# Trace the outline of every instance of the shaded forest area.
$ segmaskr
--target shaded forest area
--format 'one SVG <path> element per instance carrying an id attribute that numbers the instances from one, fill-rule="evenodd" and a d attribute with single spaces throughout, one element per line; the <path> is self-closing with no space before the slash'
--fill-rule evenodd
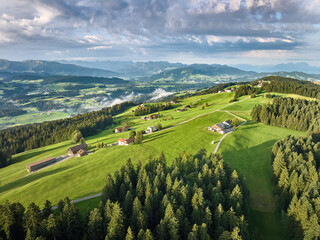
<path id="1" fill-rule="evenodd" d="M 130 160 L 112 175 L 108 174 L 101 201 L 100 207 L 88 212 L 84 221 L 80 216 L 79 211 L 74 203 L 67 198 L 59 203 L 56 210 L 52 211 L 51 204 L 48 200 L 42 210 L 33 203 L 29 205 L 26 211 L 21 204 L 8 202 L 0 206 L 0 238 L 9 239 L 79 239 L 148 240 L 154 239 L 171 240 L 185 239 L 192 240 L 201 239 L 205 240 L 216 239 L 249 239 L 248 226 L 248 193 L 243 180 L 236 171 L 228 168 L 220 155 L 213 155 L 207 156 L 206 150 L 201 149 L 193 156 L 188 153 L 183 153 L 173 161 L 172 166 L 167 166 L 165 157 L 162 153 L 158 158 L 151 159 L 144 167 L 140 162 L 135 167 Z"/>
<path id="2" fill-rule="evenodd" d="M 320 195 L 319 190 L 320 184 L 319 180 L 320 152 L 320 142 L 314 142 L 312 137 L 307 138 L 291 136 L 288 136 L 282 140 L 277 141 L 273 147 L 272 151 L 273 169 L 274 178 L 277 188 L 278 202 L 278 206 L 285 214 L 285 222 L 289 239 L 319 239 L 320 235 L 320 226 L 319 222 L 320 214 Z"/>
<path id="3" fill-rule="evenodd" d="M 296 94 L 308 97 L 320 99 L 320 85 L 314 83 L 309 81 L 298 80 L 296 79 L 277 76 L 267 76 L 269 77 L 265 77 L 253 82 L 253 83 L 257 83 L 260 80 L 264 81 L 261 88 L 267 92 L 271 92 L 286 93 Z"/>
<path id="4" fill-rule="evenodd" d="M 306 131 L 310 128 L 316 130 L 316 126 L 319 126 L 319 121 L 320 105 L 318 101 L 311 101 L 303 99 L 286 98 L 280 97 L 275 97 L 272 104 L 258 105 L 254 106 L 251 112 L 252 119 L 255 121 L 264 123 L 264 124 L 286 128 L 302 131 Z"/>

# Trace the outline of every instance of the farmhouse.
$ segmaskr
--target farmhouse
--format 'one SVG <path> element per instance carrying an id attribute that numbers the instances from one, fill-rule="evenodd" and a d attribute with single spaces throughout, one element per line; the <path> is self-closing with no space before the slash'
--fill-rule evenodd
<path id="1" fill-rule="evenodd" d="M 217 133 L 222 134 L 233 131 L 232 124 L 231 125 L 232 121 L 233 120 L 229 120 L 219 123 L 216 124 L 209 127 L 208 126 L 208 130 L 212 131 L 213 132 L 219 132 Z"/>
<path id="2" fill-rule="evenodd" d="M 82 143 L 80 144 L 75 146 L 68 149 L 68 154 L 69 156 L 78 155 L 78 153 L 81 149 L 82 150 L 86 152 L 88 147 L 86 143 Z"/>
<path id="3" fill-rule="evenodd" d="M 148 117 L 145 116 L 141 117 L 141 120 L 147 120 L 147 118 Z"/>
<path id="4" fill-rule="evenodd" d="M 149 126 L 145 132 L 148 133 L 154 132 L 158 130 L 156 126 L 150 126 L 150 128 Z"/>
<path id="5" fill-rule="evenodd" d="M 175 111 L 180 112 L 187 111 L 187 109 L 185 108 L 181 109 L 178 109 Z"/>
<path id="6" fill-rule="evenodd" d="M 50 157 L 45 159 L 44 159 L 30 164 L 26 166 L 28 172 L 34 171 L 40 169 L 53 163 L 56 162 L 56 158 L 52 157 Z"/>
<path id="7" fill-rule="evenodd" d="M 88 154 L 87 150 L 83 149 L 81 149 L 77 152 L 77 156 L 80 157 L 87 155 L 88 155 Z"/>
<path id="8" fill-rule="evenodd" d="M 172 101 L 174 100 L 170 101 L 170 104 L 176 104 L 176 101 Z"/>
<path id="9" fill-rule="evenodd" d="M 130 126 L 126 126 L 124 127 L 120 127 L 115 129 L 115 133 L 125 132 L 126 131 L 130 130 Z"/>
<path id="10" fill-rule="evenodd" d="M 129 145 L 129 143 L 133 143 L 135 139 L 134 137 L 127 139 L 119 138 L 118 141 L 118 145 Z"/>

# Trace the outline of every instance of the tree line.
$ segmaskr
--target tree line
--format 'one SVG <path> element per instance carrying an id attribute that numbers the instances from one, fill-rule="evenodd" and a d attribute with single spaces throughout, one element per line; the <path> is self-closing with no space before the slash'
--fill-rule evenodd
<path id="1" fill-rule="evenodd" d="M 16 108 L 0 108 L 0 118 L 5 117 L 11 117 L 16 116 L 27 113 L 27 111 L 22 109 Z"/>
<path id="2" fill-rule="evenodd" d="M 78 239 L 147 240 L 157 239 L 170 240 L 186 239 L 191 240 L 201 239 L 205 240 L 214 239 L 249 239 L 247 216 L 248 216 L 248 193 L 243 180 L 236 171 L 228 168 L 220 155 L 213 155 L 207 156 L 206 150 L 202 149 L 195 155 L 183 153 L 173 161 L 172 166 L 168 166 L 163 153 L 157 158 L 150 158 L 145 167 L 139 162 L 135 167 L 130 160 L 112 175 L 108 174 L 99 207 L 87 212 L 85 219 L 81 218 L 76 205 L 67 198 L 59 203 L 56 210 L 52 211 L 51 203 L 47 201 L 42 209 L 33 203 L 29 205 L 26 211 L 20 203 L 6 203 L 0 206 L 0 238 L 7 239 Z"/>
<path id="3" fill-rule="evenodd" d="M 287 232 L 289 239 L 303 239 L 308 240 L 320 238 L 320 226 L 319 222 L 320 214 L 320 194 L 319 190 L 320 184 L 319 180 L 320 164 L 320 142 L 315 142 L 311 136 L 307 138 L 291 136 L 287 136 L 282 140 L 277 141 L 273 147 L 272 152 L 273 165 L 272 163 L 274 179 L 277 186 L 278 206 L 284 213 Z"/>
<path id="4" fill-rule="evenodd" d="M 296 79 L 277 76 L 267 76 L 269 77 L 262 78 L 252 83 L 256 83 L 260 80 L 264 81 L 262 85 L 262 89 L 268 92 L 289 93 L 296 94 L 308 97 L 320 99 L 320 85 L 313 83 L 309 81 L 298 80 Z"/>
<path id="5" fill-rule="evenodd" d="M 302 131 L 306 131 L 310 128 L 316 128 L 317 125 L 319 133 L 320 133 L 318 116 L 320 112 L 320 106 L 318 101 L 313 101 L 302 99 L 287 98 L 279 97 L 274 97 L 272 103 L 267 104 L 263 105 L 257 105 L 252 108 L 251 115 L 253 120 L 259 122 L 269 125 L 287 128 Z"/>
<path id="6" fill-rule="evenodd" d="M 149 114 L 156 112 L 162 111 L 170 109 L 171 109 L 174 107 L 170 104 L 168 103 L 164 104 L 158 103 L 156 104 L 151 104 L 147 106 L 139 106 L 136 108 L 134 112 L 134 116 L 141 116 Z"/>
<path id="7" fill-rule="evenodd" d="M 120 113 L 126 109 L 126 108 L 135 105 L 131 102 L 127 102 L 119 104 L 101 110 L 77 115 L 73 117 L 51 121 L 25 125 L 8 128 L 0 131 L 0 148 L 5 151 L 14 154 L 28 150 L 37 148 L 71 139 L 73 133 L 78 129 L 84 137 L 96 134 L 112 124 L 113 122 L 112 116 Z"/>

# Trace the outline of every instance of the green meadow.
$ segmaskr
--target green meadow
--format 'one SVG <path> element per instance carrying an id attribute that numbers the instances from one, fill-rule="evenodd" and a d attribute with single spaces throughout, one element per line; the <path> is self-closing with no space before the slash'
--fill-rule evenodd
<path id="1" fill-rule="evenodd" d="M 106 175 L 119 169 L 129 158 L 136 164 L 139 160 L 143 163 L 147 162 L 150 156 L 157 156 L 163 151 L 167 159 L 169 165 L 183 150 L 194 154 L 201 148 L 206 148 L 208 153 L 212 152 L 222 135 L 208 131 L 207 127 L 218 122 L 234 118 L 228 111 L 246 119 L 248 122 L 226 137 L 221 144 L 218 152 L 222 154 L 227 163 L 245 177 L 246 183 L 250 191 L 251 221 L 252 225 L 253 239 L 284 239 L 280 219 L 275 208 L 275 201 L 272 193 L 273 187 L 271 180 L 272 175 L 270 154 L 273 144 L 278 140 L 289 134 L 305 134 L 297 131 L 258 124 L 250 120 L 250 114 L 252 107 L 257 104 L 265 104 L 273 99 L 264 99 L 262 95 L 252 99 L 245 96 L 233 103 L 228 103 L 235 93 L 222 93 L 194 97 L 186 99 L 175 105 L 174 109 L 160 112 L 162 118 L 149 121 L 141 120 L 141 117 L 134 117 L 131 112 L 132 108 L 116 117 L 114 126 L 86 139 L 87 143 L 94 152 L 85 157 L 69 159 L 33 173 L 27 173 L 25 165 L 52 156 L 57 157 L 67 153 L 67 149 L 73 145 L 68 141 L 52 145 L 18 154 L 13 157 L 13 164 L 0 170 L 0 203 L 10 200 L 12 202 L 18 201 L 26 206 L 33 201 L 41 207 L 46 199 L 50 200 L 55 205 L 61 199 L 67 196 L 71 199 L 77 199 L 101 192 L 105 182 Z M 145 129 L 160 122 L 165 129 L 145 136 L 141 145 L 117 146 L 100 149 L 94 147 L 98 143 L 110 144 L 116 142 L 118 138 L 128 136 L 128 132 L 116 134 L 112 131 L 123 123 L 127 123 L 136 130 Z M 99 198 L 96 198 L 77 203 L 82 212 L 98 206 Z M 184 112 L 177 112 L 176 108 L 181 108 L 186 105 L 193 105 L 194 107 Z M 208 102 L 208 106 L 202 111 L 201 107 Z"/>

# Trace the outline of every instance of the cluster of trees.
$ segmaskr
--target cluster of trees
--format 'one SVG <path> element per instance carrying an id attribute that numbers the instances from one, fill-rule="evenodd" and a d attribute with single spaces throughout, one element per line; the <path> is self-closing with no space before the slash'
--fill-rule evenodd
<path id="1" fill-rule="evenodd" d="M 12 108 L 3 108 L 5 109 L 0 108 L 0 118 L 5 117 L 10 117 L 19 115 L 27 113 L 27 111 L 23 110 L 24 109 Z"/>
<path id="2" fill-rule="evenodd" d="M 172 167 L 167 166 L 165 157 L 162 153 L 158 158 L 151 160 L 143 167 L 140 162 L 135 168 L 130 161 L 112 176 L 108 174 L 106 184 L 103 190 L 101 209 L 95 211 L 100 213 L 97 219 L 104 219 L 100 232 L 95 234 L 102 239 L 106 235 L 106 239 L 248 239 L 248 232 L 246 219 L 247 215 L 247 192 L 242 179 L 238 176 L 237 172 L 230 169 L 225 165 L 221 157 L 213 155 L 207 157 L 205 149 L 201 149 L 193 156 L 187 153 L 183 153 L 173 161 Z"/>
<path id="3" fill-rule="evenodd" d="M 261 88 L 256 88 L 248 84 L 244 84 L 244 85 L 239 86 L 235 92 L 235 96 L 234 97 L 231 101 L 236 101 L 237 99 L 238 98 L 242 96 L 249 95 L 253 98 L 258 94 L 261 92 Z"/>
<path id="4" fill-rule="evenodd" d="M 158 158 L 152 159 L 144 166 L 139 162 L 135 167 L 130 160 L 112 175 L 108 174 L 99 207 L 87 212 L 86 218 L 82 219 L 75 204 L 67 198 L 59 202 L 56 209 L 52 210 L 51 202 L 46 201 L 43 210 L 33 203 L 29 205 L 26 211 L 20 203 L 6 203 L 0 206 L 0 239 L 61 239 L 124 240 L 149 240 L 156 239 L 171 240 L 185 239 L 192 240 L 201 239 L 205 240 L 216 239 L 232 239 L 236 240 L 249 239 L 247 218 L 248 210 L 248 192 L 240 176 L 225 165 L 221 156 L 212 154 L 208 157 L 205 150 L 201 149 L 193 156 L 188 153 L 183 153 L 173 161 L 172 166 L 167 166 L 165 157 L 162 153 Z"/>
<path id="5" fill-rule="evenodd" d="M 0 131 L 0 148 L 13 154 L 40 147 L 56 143 L 70 139 L 75 131 L 78 129 L 83 137 L 94 135 L 112 124 L 113 122 L 112 116 L 124 111 L 126 108 L 135 105 L 131 102 L 126 102 L 106 108 L 99 111 L 95 111 L 88 113 L 77 115 L 73 117 L 52 121 L 13 127 Z"/>
<path id="6" fill-rule="evenodd" d="M 281 127 L 288 128 L 301 131 L 306 131 L 310 128 L 314 128 L 319 125 L 318 116 L 320 112 L 320 106 L 318 101 L 312 101 L 301 99 L 287 98 L 277 97 L 273 99 L 273 104 L 258 105 L 254 106 L 251 112 L 252 119 L 255 121 L 264 123 L 269 125 Z"/>
<path id="7" fill-rule="evenodd" d="M 135 109 L 134 114 L 136 116 L 141 116 L 149 114 L 160 111 L 169 110 L 167 109 L 171 109 L 174 107 L 169 103 L 164 104 L 158 103 L 156 104 L 151 104 L 147 106 L 140 106 Z"/>
<path id="8" fill-rule="evenodd" d="M 320 162 L 320 142 L 316 142 L 310 137 L 307 138 L 291 136 L 290 136 L 276 142 L 272 149 L 273 171 L 274 178 L 277 185 L 278 205 L 281 210 L 285 213 L 285 220 L 288 232 L 289 239 L 320 239 L 320 193 L 319 188 L 320 184 L 319 180 Z"/>
<path id="9" fill-rule="evenodd" d="M 31 203 L 26 210 L 20 203 L 11 203 L 7 201 L 6 203 L 0 206 L 0 239 L 20 240 L 23 239 L 33 240 L 35 239 L 39 240 L 52 239 L 72 239 L 76 240 L 81 239 L 84 235 L 85 229 L 85 224 L 76 205 L 67 198 L 63 201 L 61 200 L 58 205 L 56 210 L 52 211 L 52 204 L 47 200 L 42 210 L 36 204 Z"/>
<path id="10" fill-rule="evenodd" d="M 270 92 L 289 93 L 296 94 L 308 97 L 320 99 L 320 85 L 316 84 L 313 83 L 309 81 L 305 81 L 289 78 L 277 76 L 271 76 L 260 79 L 266 82 L 263 82 L 262 89 L 266 91 L 266 92 Z"/>

